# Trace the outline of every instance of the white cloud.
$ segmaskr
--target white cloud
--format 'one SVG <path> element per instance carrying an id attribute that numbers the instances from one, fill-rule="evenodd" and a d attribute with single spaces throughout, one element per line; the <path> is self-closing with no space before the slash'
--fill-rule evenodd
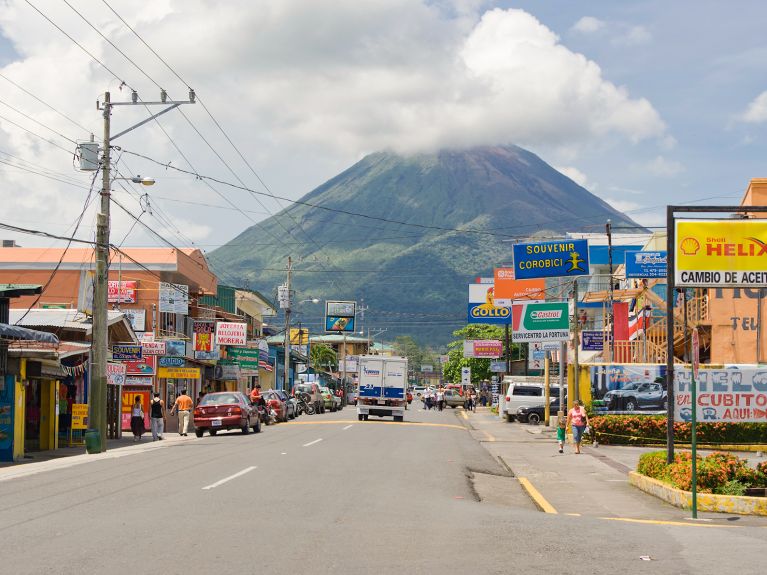
<path id="1" fill-rule="evenodd" d="M 741 114 L 740 119 L 745 122 L 750 123 L 761 123 L 767 120 L 767 91 L 765 91 L 760 94 L 748 105 L 746 110 Z"/>
<path id="2" fill-rule="evenodd" d="M 662 156 L 658 155 L 651 161 L 643 165 L 641 168 L 657 176 L 667 177 L 674 176 L 686 170 L 685 169 L 684 165 L 679 162 L 667 159 Z"/>
<path id="3" fill-rule="evenodd" d="M 640 208 L 642 204 L 629 200 L 622 199 L 616 198 L 611 198 L 607 197 L 609 198 L 604 198 L 605 201 L 617 210 L 625 213 Z"/>
<path id="4" fill-rule="evenodd" d="M 589 16 L 584 16 L 577 21 L 571 28 L 572 31 L 585 34 L 589 34 L 597 32 L 604 28 L 605 22 L 595 17 Z"/>
<path id="5" fill-rule="evenodd" d="M 586 188 L 588 184 L 588 179 L 585 173 L 575 167 L 571 166 L 555 167 L 555 169 L 569 178 L 582 187 Z"/>
<path id="6" fill-rule="evenodd" d="M 560 148 L 667 138 L 666 126 L 650 102 L 606 80 L 596 63 L 564 46 L 550 29 L 525 11 L 493 9 L 482 13 L 478 0 L 327 0 L 262 0 L 257 10 L 246 0 L 213 3 L 203 0 L 165 0 L 160 2 L 120 4 L 117 11 L 188 81 L 276 194 L 296 198 L 348 165 L 364 151 L 392 148 L 402 152 L 513 142 L 525 146 Z M 109 88 L 117 101 L 130 98 L 113 78 L 24 3 L 0 4 L 0 30 L 22 57 L 1 72 L 99 134 L 101 119 L 93 104 L 98 96 Z M 87 192 L 27 174 L 0 171 L 0 184 L 16 191 L 5 206 L 6 219 L 34 208 L 42 221 L 73 221 Z M 154 100 L 160 91 L 62 3 L 44 7 L 47 14 L 145 97 Z M 186 88 L 104 7 L 79 0 L 74 4 L 176 99 L 186 95 Z M 71 156 L 0 120 L 1 149 L 89 183 L 89 176 L 71 171 Z M 254 221 L 237 212 L 164 204 L 167 212 L 184 214 L 184 234 L 202 239 L 216 233 L 228 236 Z M 177 112 L 162 116 L 161 123 L 199 172 L 235 180 Z M 221 204 L 225 201 L 198 180 L 166 178 L 172 173 L 124 154 L 131 171 L 156 176 L 159 184 L 149 192 L 178 199 Z M 151 123 L 117 141 L 121 146 L 182 167 L 188 166 L 157 126 Z M 256 189 L 259 184 L 198 104 L 183 110 L 246 183 Z M 5 100 L 75 140 L 89 135 L 0 80 Z M 122 107 L 111 117 L 115 131 L 145 118 L 146 109 Z M 218 186 L 219 191 L 246 210 L 264 210 L 251 195 Z M 129 230 L 132 221 L 115 210 L 115 230 Z M 38 132 L 46 131 L 4 109 L 3 114 Z M 283 204 L 260 198 L 273 211 Z M 45 133 L 69 150 L 72 144 Z M 129 239 L 145 237 L 138 226 Z"/>
<path id="7" fill-rule="evenodd" d="M 635 46 L 649 43 L 652 39 L 652 34 L 646 27 L 639 25 L 634 25 L 627 27 L 614 37 L 613 41 L 617 44 L 629 46 Z"/>

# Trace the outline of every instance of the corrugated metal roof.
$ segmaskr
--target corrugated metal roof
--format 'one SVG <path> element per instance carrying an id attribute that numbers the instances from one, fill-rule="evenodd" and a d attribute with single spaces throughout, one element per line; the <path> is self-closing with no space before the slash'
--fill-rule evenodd
<path id="1" fill-rule="evenodd" d="M 14 339 L 28 341 L 37 341 L 54 344 L 58 344 L 59 340 L 57 336 L 53 334 L 34 330 L 22 327 L 0 323 L 0 337 L 8 339 Z"/>
<path id="2" fill-rule="evenodd" d="M 9 323 L 16 325 L 28 327 L 45 327 L 77 330 L 90 333 L 92 326 L 90 318 L 80 311 L 72 309 L 35 309 L 30 310 L 14 309 L 9 310 Z M 121 311 L 109 310 L 107 322 L 109 326 L 122 320 L 125 316 Z"/>
<path id="3" fill-rule="evenodd" d="M 42 286 L 38 284 L 0 284 L 0 297 L 5 297 L 10 298 L 28 295 L 35 295 L 41 293 L 42 289 Z"/>

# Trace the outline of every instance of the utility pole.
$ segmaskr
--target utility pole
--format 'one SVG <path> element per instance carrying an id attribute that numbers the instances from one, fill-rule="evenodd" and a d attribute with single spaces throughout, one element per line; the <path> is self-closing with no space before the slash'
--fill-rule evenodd
<path id="1" fill-rule="evenodd" d="M 506 359 L 506 375 L 512 375 L 511 370 L 511 352 L 510 333 L 509 324 L 505 324 L 505 337 Z M 513 306 L 512 306 L 510 314 L 513 314 Z"/>
<path id="2" fill-rule="evenodd" d="M 579 400 L 579 358 L 578 354 L 579 342 L 579 324 L 577 316 L 578 294 L 578 281 L 576 278 L 573 282 L 573 313 L 574 335 L 573 339 L 574 357 L 574 370 L 573 401 Z"/>
<path id="3" fill-rule="evenodd" d="M 95 250 L 96 270 L 94 287 L 92 329 L 91 378 L 89 394 L 89 430 L 98 432 L 98 440 L 88 445 L 88 453 L 106 452 L 107 429 L 107 386 L 106 367 L 108 356 L 108 284 L 110 240 L 111 160 L 111 145 L 114 140 L 181 105 L 195 102 L 195 93 L 190 89 L 188 101 L 178 101 L 168 100 L 167 94 L 163 89 L 160 101 L 150 102 L 139 102 L 138 95 L 134 90 L 130 102 L 112 102 L 110 92 L 105 92 L 103 102 L 97 102 L 97 108 L 103 112 L 103 152 L 101 165 L 102 175 L 102 185 L 100 203 L 100 211 L 97 215 L 96 246 Z M 111 114 L 114 106 L 140 105 L 144 106 L 157 105 L 166 106 L 163 110 L 114 135 L 111 134 Z M 152 185 L 155 180 L 138 176 L 134 178 L 113 178 L 117 179 L 129 179 L 135 183 Z M 118 302 L 120 299 L 120 291 L 118 286 Z"/>
<path id="4" fill-rule="evenodd" d="M 347 374 L 346 365 L 346 351 L 347 337 L 344 331 L 343 338 L 343 349 L 342 380 L 341 385 L 345 394 L 345 387 L 346 383 L 345 382 Z"/>
<path id="5" fill-rule="evenodd" d="M 567 355 L 567 346 L 566 342 L 560 342 L 559 359 L 559 409 L 558 416 L 562 416 L 567 413 L 565 401 L 565 396 L 566 392 L 565 383 L 566 361 Z"/>
<path id="6" fill-rule="evenodd" d="M 611 220 L 608 218 L 606 225 L 606 231 L 608 243 L 609 286 L 608 313 L 610 332 L 609 330 L 608 352 L 608 363 L 612 363 L 613 359 L 614 331 L 614 292 L 613 273 L 612 244 Z"/>
<path id="7" fill-rule="evenodd" d="M 291 256 L 288 256 L 286 288 L 285 303 L 285 340 L 284 349 L 285 353 L 284 362 L 284 367 L 283 388 L 287 393 L 290 389 L 289 380 L 290 341 L 290 326 L 291 304 L 291 283 L 292 261 Z"/>

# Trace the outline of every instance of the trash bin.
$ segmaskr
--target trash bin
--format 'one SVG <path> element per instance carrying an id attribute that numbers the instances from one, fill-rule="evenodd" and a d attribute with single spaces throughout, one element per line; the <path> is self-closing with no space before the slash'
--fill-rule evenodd
<path id="1" fill-rule="evenodd" d="M 87 453 L 91 454 L 98 453 L 102 451 L 101 439 L 101 435 L 99 430 L 95 429 L 89 429 L 85 432 L 84 436 L 86 448 Z"/>

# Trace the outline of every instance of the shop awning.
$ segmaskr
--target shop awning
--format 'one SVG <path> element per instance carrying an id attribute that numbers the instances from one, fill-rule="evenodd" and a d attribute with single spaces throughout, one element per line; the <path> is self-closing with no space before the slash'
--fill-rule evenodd
<path id="1" fill-rule="evenodd" d="M 0 338 L 9 339 L 31 341 L 37 341 L 54 344 L 58 344 L 59 340 L 57 336 L 51 333 L 43 332 L 8 324 L 0 323 Z"/>

